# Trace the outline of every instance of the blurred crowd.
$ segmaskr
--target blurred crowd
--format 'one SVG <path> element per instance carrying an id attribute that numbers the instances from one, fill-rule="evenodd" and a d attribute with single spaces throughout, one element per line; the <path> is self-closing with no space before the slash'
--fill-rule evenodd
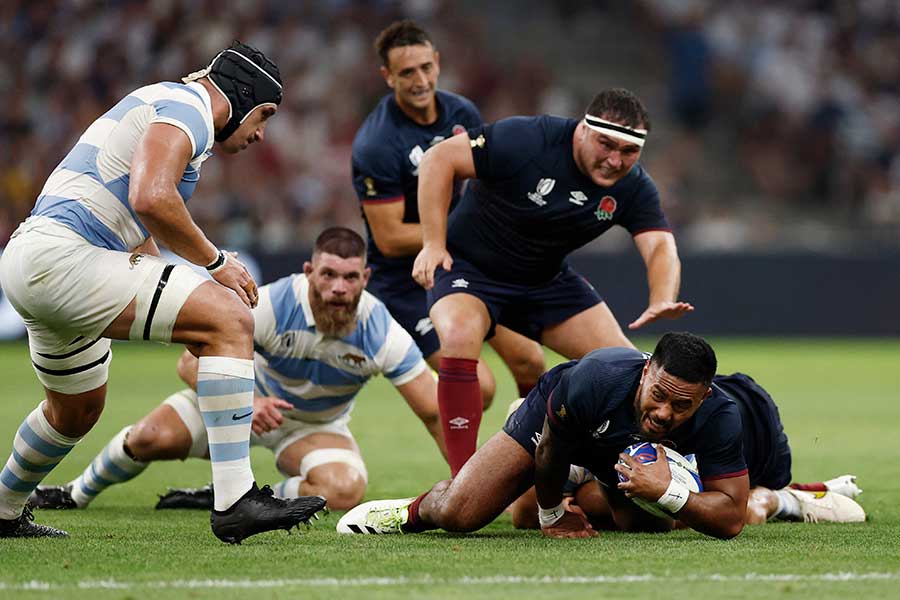
<path id="1" fill-rule="evenodd" d="M 687 249 L 727 250 L 791 245 L 827 249 L 880 240 L 896 243 L 900 212 L 900 4 L 895 0 L 828 1 L 646 0 L 636 3 L 523 0 L 516 15 L 487 3 L 446 0 L 321 0 L 317 2 L 177 0 L 5 0 L 0 7 L 0 139 L 0 247 L 30 210 L 44 180 L 90 122 L 134 88 L 156 81 L 174 80 L 201 67 L 234 37 L 259 47 L 276 59 L 286 85 L 284 102 L 263 143 L 236 157 L 219 156 L 205 163 L 190 211 L 217 244 L 276 252 L 305 246 L 324 227 L 335 223 L 361 228 L 358 203 L 350 183 L 350 146 L 357 127 L 386 90 L 371 43 L 379 30 L 396 18 L 412 17 L 431 31 L 442 54 L 441 87 L 471 97 L 488 121 L 511 114 L 555 113 L 576 116 L 596 89 L 618 81 L 618 74 L 652 107 L 669 107 L 654 114 L 654 138 L 645 157 L 664 194 L 665 207 Z M 586 80 L 574 61 L 560 56 L 560 47 L 587 62 L 601 60 L 602 79 Z M 597 51 L 595 36 L 575 36 L 595 22 L 620 34 Z M 617 47 L 636 52 L 641 64 L 618 59 Z"/>

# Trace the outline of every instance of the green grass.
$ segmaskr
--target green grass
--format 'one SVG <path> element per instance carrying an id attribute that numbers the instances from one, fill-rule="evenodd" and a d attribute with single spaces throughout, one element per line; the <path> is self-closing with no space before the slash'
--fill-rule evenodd
<path id="1" fill-rule="evenodd" d="M 686 530 L 664 535 L 606 533 L 592 540 L 546 540 L 536 532 L 513 531 L 506 515 L 478 533 L 462 536 L 436 532 L 416 536 L 342 537 L 333 532 L 338 514 L 330 514 L 301 536 L 275 532 L 257 536 L 234 548 L 213 539 L 205 513 L 190 511 L 154 512 L 155 494 L 170 486 L 195 486 L 209 481 L 209 464 L 199 461 L 154 464 L 134 482 L 109 489 L 87 511 L 37 512 L 38 521 L 68 529 L 72 537 L 61 540 L 0 540 L 0 597 L 131 598 L 242 598 L 262 592 L 267 597 L 458 597 L 475 598 L 525 596 L 548 598 L 595 595 L 607 598 L 723 596 L 744 597 L 803 595 L 821 597 L 895 597 L 900 580 L 900 442 L 895 432 L 900 420 L 900 340 L 715 340 L 722 372 L 741 370 L 751 374 L 774 394 L 793 446 L 795 479 L 810 480 L 851 472 L 858 474 L 869 521 L 858 525 L 771 524 L 747 529 L 737 539 L 723 543 Z M 352 425 L 371 473 L 368 498 L 409 496 L 424 490 L 448 473 L 428 435 L 387 382 L 378 378 L 359 396 Z M 173 370 L 178 348 L 117 343 L 111 373 L 107 408 L 97 426 L 47 479 L 48 484 L 73 479 L 119 428 L 138 419 L 180 386 Z M 0 460 L 5 460 L 16 427 L 42 397 L 23 344 L 0 345 Z M 500 427 L 507 402 L 515 396 L 511 380 L 489 356 L 498 376 L 498 400 L 482 423 L 482 441 Z M 253 449 L 254 470 L 261 483 L 280 480 L 267 450 Z M 844 581 L 830 576 L 849 573 Z"/>

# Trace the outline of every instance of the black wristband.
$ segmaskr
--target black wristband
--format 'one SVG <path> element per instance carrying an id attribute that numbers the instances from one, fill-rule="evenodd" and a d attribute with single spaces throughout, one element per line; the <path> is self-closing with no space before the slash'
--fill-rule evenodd
<path id="1" fill-rule="evenodd" d="M 225 253 L 219 249 L 216 259 L 211 263 L 205 267 L 207 271 L 211 272 L 215 270 L 224 265 L 226 258 Z"/>

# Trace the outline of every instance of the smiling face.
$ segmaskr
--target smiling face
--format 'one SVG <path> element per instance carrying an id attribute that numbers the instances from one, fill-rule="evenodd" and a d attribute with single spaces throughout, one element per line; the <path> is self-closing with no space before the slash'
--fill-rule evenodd
<path id="1" fill-rule="evenodd" d="M 656 441 L 664 439 L 675 429 L 692 417 L 704 401 L 711 393 L 711 388 L 703 383 L 691 383 L 669 374 L 661 367 L 648 361 L 645 365 L 635 399 L 635 412 L 641 433 L 647 440 Z"/>
<path id="2" fill-rule="evenodd" d="M 428 124 L 437 118 L 437 109 L 435 99 L 435 92 L 440 71 L 439 54 L 430 43 L 399 46 L 390 49 L 387 56 L 387 65 L 381 67 L 381 73 L 389 87 L 393 89 L 397 103 L 406 114 L 421 124 Z"/>
<path id="3" fill-rule="evenodd" d="M 365 257 L 353 257 L 345 258 L 325 252 L 318 252 L 313 255 L 311 262 L 304 263 L 304 271 L 310 284 L 309 289 L 309 301 L 319 332 L 332 337 L 345 337 L 355 329 L 357 308 L 371 271 L 365 265 Z"/>
<path id="4" fill-rule="evenodd" d="M 626 175 L 638 160 L 641 154 L 641 147 L 634 143 L 590 129 L 582 120 L 576 128 L 573 139 L 573 152 L 576 163 L 580 171 L 590 178 L 597 186 L 610 187 Z"/>
<path id="5" fill-rule="evenodd" d="M 235 132 L 220 144 L 220 149 L 229 154 L 235 154 L 248 148 L 251 144 L 264 141 L 265 131 L 269 120 L 277 111 L 277 106 L 273 104 L 263 104 L 251 111 Z"/>

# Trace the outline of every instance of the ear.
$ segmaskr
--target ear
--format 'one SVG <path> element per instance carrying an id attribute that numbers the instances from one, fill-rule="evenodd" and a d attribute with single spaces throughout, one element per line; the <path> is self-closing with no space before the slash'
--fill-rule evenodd
<path id="1" fill-rule="evenodd" d="M 364 270 L 363 275 L 363 287 L 366 287 L 369 281 L 371 273 L 371 268 L 367 266 Z"/>
<path id="2" fill-rule="evenodd" d="M 308 277 L 313 273 L 313 266 L 311 262 L 307 261 L 305 261 L 303 266 L 303 270 L 304 274 Z"/>
<path id="3" fill-rule="evenodd" d="M 380 73 L 388 86 L 393 89 L 395 87 L 394 80 L 393 76 L 388 69 L 388 68 L 382 65 L 379 69 Z"/>
<path id="4" fill-rule="evenodd" d="M 435 65 L 438 69 L 439 71 L 440 67 L 440 55 L 439 51 L 435 50 L 434 53 L 434 61 Z"/>

